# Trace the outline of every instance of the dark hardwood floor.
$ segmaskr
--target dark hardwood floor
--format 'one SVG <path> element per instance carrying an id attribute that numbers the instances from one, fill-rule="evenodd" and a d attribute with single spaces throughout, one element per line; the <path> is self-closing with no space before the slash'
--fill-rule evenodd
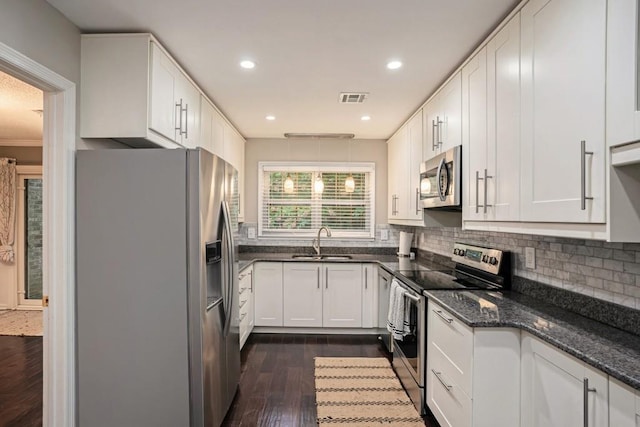
<path id="1" fill-rule="evenodd" d="M 239 390 L 223 425 L 228 426 L 266 427 L 287 426 L 295 427 L 316 426 L 316 413 L 314 383 L 314 357 L 388 357 L 375 336 L 327 335 L 252 334 L 242 352 L 242 370 Z M 0 336 L 0 427 L 29 427 L 42 426 L 42 369 L 42 337 L 22 337 Z M 427 427 L 438 427 L 430 417 L 425 420 Z"/>
<path id="2" fill-rule="evenodd" d="M 316 414 L 314 380 L 314 357 L 388 357 L 376 336 L 328 335 L 252 334 L 242 350 L 242 369 L 239 390 L 223 425 L 227 427 L 232 426 L 262 426 L 266 427 L 285 426 L 299 427 L 316 426 Z M 429 418 L 425 420 L 427 427 L 437 427 L 436 423 Z"/>
<path id="3" fill-rule="evenodd" d="M 43 352 L 42 337 L 30 337 L 0 336 L 0 427 L 29 427 L 42 426 L 43 372 Z"/>

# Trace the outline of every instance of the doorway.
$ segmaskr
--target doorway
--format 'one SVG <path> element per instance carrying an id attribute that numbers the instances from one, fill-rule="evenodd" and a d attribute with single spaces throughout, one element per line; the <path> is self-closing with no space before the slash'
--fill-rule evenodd
<path id="1" fill-rule="evenodd" d="M 5 44 L 0 43 L 0 70 L 44 91 L 43 122 L 42 216 L 44 225 L 42 232 L 42 296 L 50 303 L 43 310 L 44 335 L 42 340 L 43 374 L 42 394 L 43 398 L 42 426 L 75 426 L 75 343 L 74 290 L 74 209 L 73 202 L 74 180 L 74 163 L 76 140 L 76 88 L 74 83 Z"/>

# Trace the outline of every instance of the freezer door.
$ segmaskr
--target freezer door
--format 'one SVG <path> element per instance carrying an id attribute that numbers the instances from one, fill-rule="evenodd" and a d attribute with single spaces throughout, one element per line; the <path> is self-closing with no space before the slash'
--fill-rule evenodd
<path id="1" fill-rule="evenodd" d="M 223 331 L 224 311 L 222 301 L 222 296 L 213 303 L 207 307 L 205 317 L 206 317 L 205 332 L 210 338 L 209 345 L 204 348 L 203 357 L 205 375 L 204 388 L 204 393 L 207 398 L 206 400 L 204 417 L 205 421 L 205 426 L 220 426 L 224 418 L 226 411 L 223 407 L 223 393 L 220 391 L 226 388 L 225 363 L 225 354 L 220 350 L 224 348 L 223 335 Z"/>

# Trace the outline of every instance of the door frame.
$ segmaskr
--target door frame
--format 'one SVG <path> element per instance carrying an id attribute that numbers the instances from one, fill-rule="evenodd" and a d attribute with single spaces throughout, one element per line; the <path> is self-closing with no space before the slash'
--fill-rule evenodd
<path id="1" fill-rule="evenodd" d="M 75 359 L 75 288 L 74 233 L 75 216 L 74 203 L 74 165 L 76 141 L 76 84 L 70 81 L 5 44 L 0 43 L 0 69 L 44 91 L 43 156 L 43 295 L 49 295 L 49 306 L 43 310 L 43 426 L 75 426 L 76 390 Z"/>

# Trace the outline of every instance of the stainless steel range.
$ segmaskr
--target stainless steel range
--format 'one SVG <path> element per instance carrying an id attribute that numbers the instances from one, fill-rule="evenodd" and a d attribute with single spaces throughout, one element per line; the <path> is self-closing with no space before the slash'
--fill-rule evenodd
<path id="1" fill-rule="evenodd" d="M 407 391 L 415 406 L 422 415 L 426 409 L 426 382 L 427 318 L 426 314 L 427 302 L 425 291 L 452 290 L 498 290 L 510 287 L 510 252 L 460 243 L 455 243 L 451 259 L 456 263 L 454 269 L 432 270 L 419 269 L 405 270 L 395 270 L 394 276 L 404 291 L 405 301 L 405 309 L 408 313 L 410 332 L 401 339 L 392 339 L 393 366 L 404 387 Z"/>

